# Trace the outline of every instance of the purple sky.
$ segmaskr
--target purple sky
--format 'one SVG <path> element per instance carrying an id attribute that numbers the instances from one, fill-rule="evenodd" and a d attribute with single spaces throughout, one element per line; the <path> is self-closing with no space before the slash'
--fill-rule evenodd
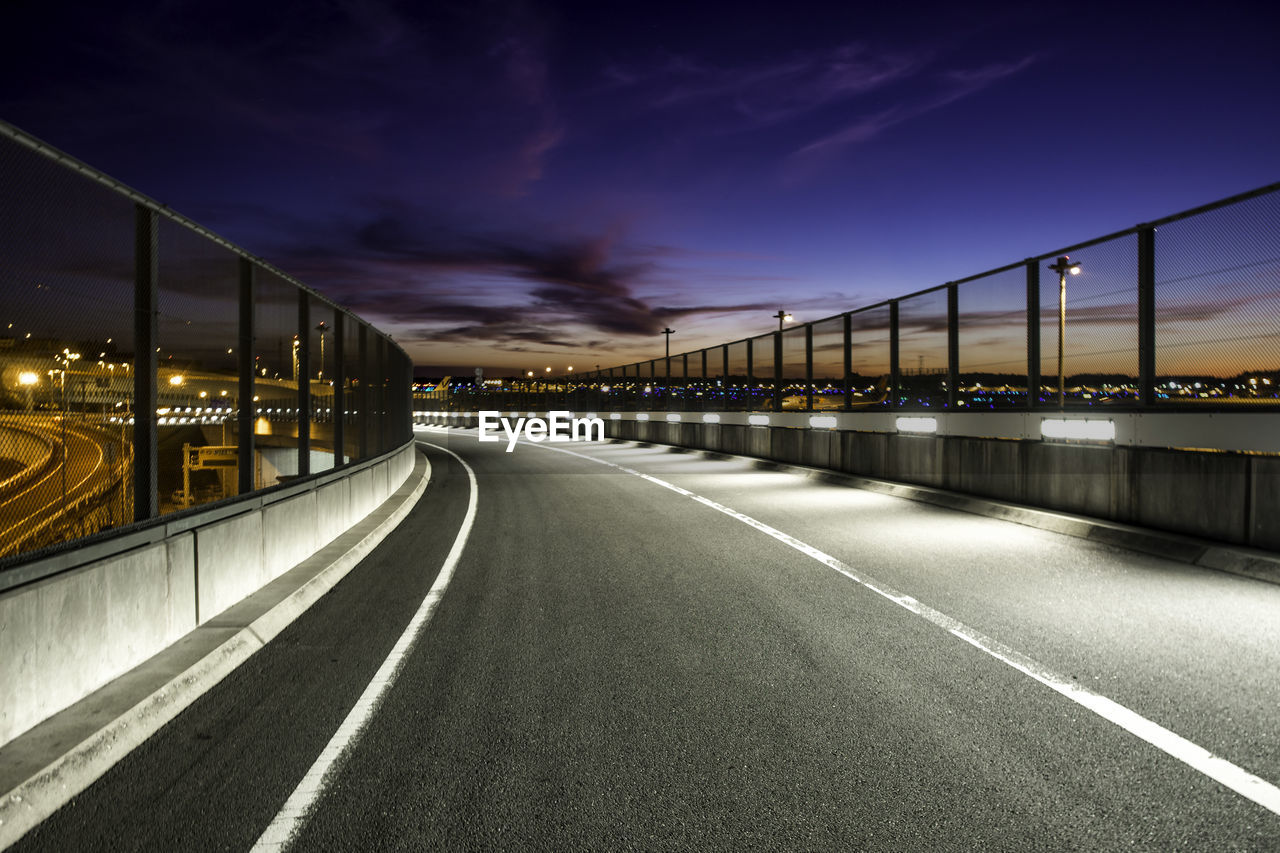
<path id="1" fill-rule="evenodd" d="M 155 197 L 276 264 L 391 332 L 427 373 L 619 364 L 661 354 L 663 325 L 674 327 L 673 353 L 770 330 L 779 306 L 805 321 L 944 282 L 1274 181 L 1280 176 L 1280 76 L 1271 3 L 1085 4 L 697 3 L 367 2 L 363 0 L 69 4 L 20 1 L 4 5 L 5 49 L 0 54 L 0 117 Z"/>

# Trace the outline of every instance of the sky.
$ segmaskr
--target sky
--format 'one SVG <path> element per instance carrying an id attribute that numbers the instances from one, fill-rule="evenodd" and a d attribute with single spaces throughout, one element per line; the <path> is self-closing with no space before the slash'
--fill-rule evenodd
<path id="1" fill-rule="evenodd" d="M 672 353 L 768 332 L 778 308 L 810 321 L 1010 263 L 1280 179 L 1280 65 L 1273 45 L 1279 17 L 1269 3 L 725 3 L 307 0 L 77 3 L 6 1 L 1 6 L 0 117 L 168 205 L 293 275 L 392 334 L 426 375 L 617 365 L 663 354 L 662 328 L 673 328 Z"/>

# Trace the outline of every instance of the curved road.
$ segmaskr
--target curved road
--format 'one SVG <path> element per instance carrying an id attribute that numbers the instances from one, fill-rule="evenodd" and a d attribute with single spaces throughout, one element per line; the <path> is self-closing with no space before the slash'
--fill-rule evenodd
<path id="1" fill-rule="evenodd" d="M 1280 803 L 1268 800 L 1280 779 L 1280 588 L 1037 530 L 753 467 L 747 462 L 626 444 L 538 446 L 477 443 L 472 432 L 418 432 L 474 468 L 478 488 L 475 523 L 449 581 L 393 681 L 347 752 L 325 749 L 428 595 L 464 521 L 471 485 L 458 458 L 428 447 L 434 480 L 407 520 L 356 570 L 262 651 L 17 845 L 18 850 L 249 850 L 296 793 L 309 803 L 290 849 L 723 850 L 1276 850 L 1280 841 Z M 303 781 L 322 753 L 339 757 L 320 785 Z"/>
<path id="2" fill-rule="evenodd" d="M 114 443 L 108 435 L 88 424 L 69 419 L 66 425 L 66 488 L 64 501 L 62 460 L 63 448 L 61 425 L 56 417 L 29 419 L 25 425 L 29 428 L 37 428 L 53 443 L 54 455 L 33 479 L 14 490 L 0 495 L 0 554 L 8 553 L 34 526 L 62 515 L 64 506 L 71 506 L 79 499 L 119 478 L 119 470 L 108 462 L 104 448 L 105 444 Z"/>

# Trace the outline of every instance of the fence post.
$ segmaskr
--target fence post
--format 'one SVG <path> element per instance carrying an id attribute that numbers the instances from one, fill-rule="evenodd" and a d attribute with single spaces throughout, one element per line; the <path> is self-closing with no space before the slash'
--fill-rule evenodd
<path id="1" fill-rule="evenodd" d="M 297 382 L 298 476 L 303 477 L 310 475 L 310 435 L 311 413 L 310 374 L 310 325 L 309 296 L 308 292 L 299 288 L 297 292 L 298 298 L 298 373 Z"/>
<path id="2" fill-rule="evenodd" d="M 1026 310 L 1027 332 L 1027 408 L 1036 408 L 1040 385 L 1040 365 L 1041 361 L 1040 346 L 1040 291 L 1038 259 L 1027 259 L 1026 264 Z"/>
<path id="3" fill-rule="evenodd" d="M 844 313 L 843 318 L 843 402 L 842 410 L 850 411 L 852 407 L 852 335 L 852 322 L 850 313 Z"/>
<path id="4" fill-rule="evenodd" d="M 1139 405 L 1146 407 L 1154 405 L 1155 401 L 1156 344 L 1155 339 L 1155 227 L 1147 226 L 1138 230 L 1138 286 L 1139 342 Z"/>
<path id="5" fill-rule="evenodd" d="M 375 392 L 377 401 L 378 425 L 378 446 L 375 454 L 382 454 L 390 448 L 390 442 L 389 438 L 391 425 L 388 413 L 387 362 L 387 344 L 383 335 L 377 334 L 377 350 Z"/>
<path id="6" fill-rule="evenodd" d="M 721 374 L 722 378 L 719 411 L 728 411 L 729 354 L 728 344 L 725 344 L 720 347 L 721 352 L 722 370 Z"/>
<path id="7" fill-rule="evenodd" d="M 369 436 L 370 402 L 369 381 L 373 371 L 369 363 L 368 342 L 368 327 L 362 322 L 358 330 L 359 386 L 356 391 L 357 407 L 358 451 L 360 460 L 367 459 L 369 455 Z"/>
<path id="8" fill-rule="evenodd" d="M 137 204 L 135 208 L 135 255 L 134 334 L 135 339 L 133 447 L 134 453 L 134 521 L 143 521 L 158 516 L 158 426 L 157 422 L 158 324 L 158 213 L 145 205 Z"/>
<path id="9" fill-rule="evenodd" d="M 947 389 L 947 408 L 952 409 L 957 408 L 958 400 L 959 354 L 958 341 L 958 286 L 954 283 L 948 283 L 947 288 L 948 316 L 948 356 Z"/>
<path id="10" fill-rule="evenodd" d="M 345 314 L 339 309 L 334 316 L 334 368 L 332 379 L 334 385 L 332 430 L 335 459 L 334 464 L 335 469 L 345 463 L 345 400 L 344 385 L 346 381 L 345 372 Z"/>
<path id="11" fill-rule="evenodd" d="M 783 350 L 782 331 L 774 333 L 773 360 L 773 411 L 778 412 L 782 411 L 782 385 L 783 363 Z"/>
<path id="12" fill-rule="evenodd" d="M 242 257 L 239 262 L 239 337 L 237 431 L 238 453 L 238 494 L 245 494 L 254 490 L 256 486 L 255 468 L 256 468 L 254 431 L 255 419 L 255 407 L 253 403 L 255 352 L 255 267 L 251 261 Z"/>
<path id="13" fill-rule="evenodd" d="M 899 350 L 899 302 L 893 299 L 890 303 L 890 380 L 889 384 L 890 400 L 890 409 L 899 409 L 900 401 L 899 385 L 900 381 Z"/>
<path id="14" fill-rule="evenodd" d="M 814 410 L 813 401 L 814 397 L 813 390 L 813 323 L 805 325 L 805 410 L 810 412 Z"/>

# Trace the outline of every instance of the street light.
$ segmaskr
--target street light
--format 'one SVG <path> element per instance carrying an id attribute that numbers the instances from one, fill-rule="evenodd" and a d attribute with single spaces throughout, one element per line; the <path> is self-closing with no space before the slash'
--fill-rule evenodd
<path id="1" fill-rule="evenodd" d="M 1058 334 L 1058 401 L 1060 409 L 1065 406 L 1064 354 L 1065 321 L 1066 317 L 1066 274 L 1076 275 L 1080 274 L 1080 262 L 1071 262 L 1068 255 L 1058 256 L 1056 263 L 1049 265 L 1049 269 L 1058 273 L 1060 286 L 1059 299 Z"/>
<path id="2" fill-rule="evenodd" d="M 778 319 L 779 327 L 779 332 L 783 331 L 783 327 L 784 323 L 793 321 L 793 316 L 784 310 L 780 309 L 774 316 Z"/>
<path id="3" fill-rule="evenodd" d="M 323 371 L 325 360 L 325 348 L 324 344 L 325 338 L 325 333 L 328 329 L 328 324 L 322 320 L 315 328 L 320 334 L 320 364 L 318 374 L 318 380 L 323 382 Z"/>

